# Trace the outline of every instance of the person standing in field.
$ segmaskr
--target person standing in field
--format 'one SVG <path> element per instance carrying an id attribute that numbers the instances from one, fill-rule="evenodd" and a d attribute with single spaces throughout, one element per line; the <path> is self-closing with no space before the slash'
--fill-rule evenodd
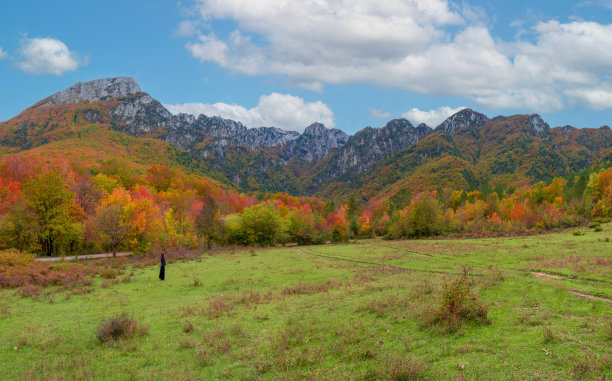
<path id="1" fill-rule="evenodd" d="M 160 270 L 159 277 L 160 280 L 164 280 L 165 278 L 165 269 L 166 263 L 165 258 L 165 254 L 162 253 L 161 256 Z"/>

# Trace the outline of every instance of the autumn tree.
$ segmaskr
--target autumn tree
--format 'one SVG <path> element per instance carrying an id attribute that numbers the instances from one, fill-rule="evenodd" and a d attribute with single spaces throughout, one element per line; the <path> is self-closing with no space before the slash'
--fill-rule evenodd
<path id="1" fill-rule="evenodd" d="M 198 234 L 206 243 L 208 250 L 211 247 L 211 243 L 219 239 L 221 234 L 220 215 L 221 215 L 218 203 L 213 197 L 207 197 L 198 207 L 197 213 L 195 217 L 195 224 Z"/>
<path id="2" fill-rule="evenodd" d="M 128 236 L 129 230 L 129 226 L 125 222 L 121 205 L 117 204 L 100 205 L 96 211 L 95 221 L 94 225 L 97 231 L 98 236 L 107 243 L 114 257 L 116 256 L 117 249 L 124 243 Z"/>

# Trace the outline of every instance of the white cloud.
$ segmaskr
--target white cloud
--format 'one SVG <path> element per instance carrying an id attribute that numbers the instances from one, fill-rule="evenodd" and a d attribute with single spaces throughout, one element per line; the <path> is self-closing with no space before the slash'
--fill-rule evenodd
<path id="1" fill-rule="evenodd" d="M 597 110 L 604 110 L 612 108 L 612 88 L 590 88 L 588 89 L 579 89 L 567 91 L 566 94 L 572 103 L 577 106 L 584 106 L 586 105 L 590 108 Z"/>
<path id="2" fill-rule="evenodd" d="M 239 105 L 233 104 L 217 103 L 213 104 L 191 103 L 164 106 L 173 114 L 186 113 L 197 116 L 203 114 L 210 116 L 219 116 L 241 122 L 248 127 L 270 126 L 302 132 L 307 126 L 314 122 L 320 122 L 331 128 L 335 125 L 333 112 L 322 101 L 310 102 L 305 102 L 302 98 L 287 94 L 274 93 L 261 96 L 256 107 L 249 109 Z"/>
<path id="3" fill-rule="evenodd" d="M 80 66 L 88 62 L 81 62 L 77 53 L 70 51 L 62 41 L 48 37 L 46 38 L 27 38 L 19 50 L 20 59 L 16 64 L 19 69 L 25 72 L 37 74 L 46 74 L 61 75 L 67 72 L 76 70 Z"/>
<path id="4" fill-rule="evenodd" d="M 371 108 L 370 111 L 370 113 L 373 118 L 380 119 L 387 119 L 391 118 L 392 114 L 390 112 L 386 112 L 380 109 Z"/>
<path id="5" fill-rule="evenodd" d="M 487 16 L 481 9 L 465 4 L 461 10 L 454 9 L 447 0 L 321 0 L 313 1 L 291 0 L 264 0 L 248 2 L 241 0 L 197 0 L 198 22 L 211 22 L 215 20 L 232 20 L 238 28 L 226 37 L 197 30 L 194 39 L 185 45 L 190 53 L 203 62 L 211 62 L 232 71 L 249 75 L 276 74 L 287 76 L 290 83 L 321 92 L 324 84 L 368 83 L 387 87 L 404 89 L 431 95 L 464 96 L 490 108 L 525 108 L 540 112 L 555 112 L 572 103 L 565 92 L 603 85 L 612 85 L 612 25 L 581 21 L 562 23 L 557 21 L 541 22 L 532 27 L 522 26 L 521 33 L 509 42 L 492 36 L 486 25 Z M 599 108 L 601 102 L 586 96 L 582 107 Z"/>
<path id="6" fill-rule="evenodd" d="M 175 35 L 178 36 L 184 37 L 188 37 L 199 34 L 198 33 L 198 31 L 196 23 L 192 21 L 186 20 L 185 20 L 181 22 L 180 21 L 179 25 L 175 31 Z"/>
<path id="7" fill-rule="evenodd" d="M 0 59 L 4 59 L 4 58 L 8 57 L 8 53 L 6 52 L 0 47 Z"/>
<path id="8" fill-rule="evenodd" d="M 415 125 L 422 123 L 426 123 L 429 127 L 434 128 L 441 124 L 445 119 L 467 107 L 450 108 L 452 107 L 444 106 L 437 109 L 426 111 L 421 110 L 417 108 L 413 108 L 410 110 L 402 114 L 402 117 L 408 119 Z"/>

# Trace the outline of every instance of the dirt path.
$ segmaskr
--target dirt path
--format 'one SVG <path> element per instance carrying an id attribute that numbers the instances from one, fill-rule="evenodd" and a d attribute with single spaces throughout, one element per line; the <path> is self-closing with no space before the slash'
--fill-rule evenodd
<path id="1" fill-rule="evenodd" d="M 46 262 L 50 262 L 64 260 L 70 260 L 93 259 L 113 257 L 113 253 L 100 253 L 98 254 L 92 254 L 72 256 L 56 257 L 36 257 L 36 261 Z M 132 252 L 119 252 L 115 254 L 117 257 L 128 256 L 132 254 Z"/>
<path id="2" fill-rule="evenodd" d="M 555 287 L 560 288 L 565 290 L 571 294 L 587 299 L 592 300 L 606 301 L 607 302 L 612 303 L 612 299 L 592 295 L 576 290 L 570 289 L 561 285 L 551 282 L 555 279 L 560 280 L 569 280 L 569 278 L 558 275 L 551 274 L 540 272 L 531 272 L 531 274 L 549 283 Z"/>

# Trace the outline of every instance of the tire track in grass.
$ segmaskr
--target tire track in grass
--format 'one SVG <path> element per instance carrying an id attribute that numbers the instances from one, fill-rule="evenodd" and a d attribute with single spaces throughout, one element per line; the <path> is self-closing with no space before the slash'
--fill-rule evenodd
<path id="1" fill-rule="evenodd" d="M 399 271 L 414 272 L 430 273 L 452 275 L 462 275 L 463 273 L 441 271 L 409 268 L 389 265 L 382 263 L 354 259 L 343 257 L 334 256 L 317 253 L 300 248 L 297 250 L 304 254 L 335 261 L 342 261 L 379 267 L 384 269 L 385 268 Z M 542 279 L 554 287 L 560 288 L 565 290 L 572 294 L 586 299 L 612 302 L 612 299 L 589 294 L 576 290 L 570 289 L 552 282 L 552 279 L 556 279 L 573 280 L 568 278 L 541 272 L 534 272 L 510 269 L 502 269 L 500 270 L 522 273 L 528 273 Z M 483 270 L 485 268 L 471 266 L 470 267 Z M 485 276 L 481 274 L 470 274 L 473 276 Z"/>
<path id="2" fill-rule="evenodd" d="M 612 281 L 608 281 L 600 279 L 586 278 L 582 277 L 578 278 L 572 278 L 556 274 L 549 273 L 541 271 L 536 271 L 504 268 L 496 267 L 502 271 L 520 273 L 525 274 L 529 273 L 536 276 L 557 279 L 561 279 L 571 281 L 603 283 L 612 285 Z M 432 259 L 444 259 L 453 262 L 457 259 L 455 258 L 424 253 L 388 245 L 381 245 L 379 246 L 391 249 L 400 252 L 404 252 L 408 254 L 413 254 Z M 487 268 L 485 267 L 473 265 L 467 265 L 470 267 L 476 269 L 487 270 Z"/>
<path id="3" fill-rule="evenodd" d="M 379 267 L 385 269 L 397 270 L 398 271 L 413 272 L 432 273 L 436 274 L 457 275 L 463 275 L 463 272 L 448 272 L 435 270 L 431 270 L 408 268 L 396 266 L 389 265 L 382 263 L 361 260 L 334 256 L 311 252 L 300 248 L 301 249 L 297 249 L 304 254 L 327 259 L 329 260 L 342 261 L 373 266 Z M 469 274 L 472 276 L 484 276 L 481 274 Z"/>

